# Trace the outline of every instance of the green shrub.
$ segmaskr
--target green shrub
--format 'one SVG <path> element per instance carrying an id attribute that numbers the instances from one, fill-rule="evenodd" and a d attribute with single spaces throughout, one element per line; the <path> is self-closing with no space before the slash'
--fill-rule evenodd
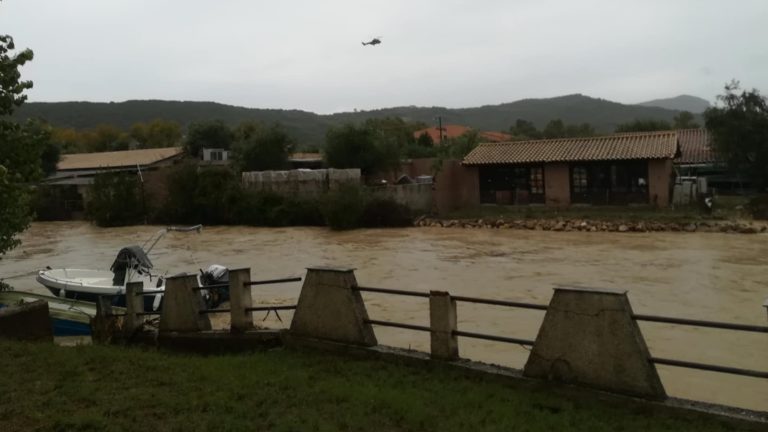
<path id="1" fill-rule="evenodd" d="M 89 199 L 86 204 L 86 215 L 99 226 L 121 226 L 137 224 L 144 222 L 145 210 L 141 194 L 137 175 L 132 173 L 105 173 L 95 177 L 94 182 Z"/>
<path id="2" fill-rule="evenodd" d="M 751 213 L 753 218 L 763 220 L 768 220 L 768 195 L 762 195 L 751 199 L 748 204 L 748 208 Z"/>
<path id="3" fill-rule="evenodd" d="M 35 210 L 35 220 L 40 221 L 48 221 L 71 220 L 75 211 L 81 211 L 83 207 L 82 199 L 75 186 L 50 185 L 42 184 L 35 187 L 32 203 Z"/>
<path id="4" fill-rule="evenodd" d="M 276 221 L 280 221 L 283 226 L 322 226 L 326 224 L 319 200 L 310 199 L 299 199 L 289 198 L 284 201 L 283 204 L 277 207 L 273 211 L 273 216 Z"/>
<path id="5" fill-rule="evenodd" d="M 326 223 L 331 229 L 338 230 L 352 229 L 360 226 L 365 204 L 365 195 L 360 185 L 352 183 L 342 185 L 337 189 L 330 192 L 326 195 L 322 205 L 323 215 Z"/>
<path id="6" fill-rule="evenodd" d="M 414 223 L 411 211 L 406 205 L 401 204 L 390 198 L 375 198 L 368 201 L 365 205 L 361 219 L 361 226 L 366 227 L 399 227 L 410 226 Z"/>

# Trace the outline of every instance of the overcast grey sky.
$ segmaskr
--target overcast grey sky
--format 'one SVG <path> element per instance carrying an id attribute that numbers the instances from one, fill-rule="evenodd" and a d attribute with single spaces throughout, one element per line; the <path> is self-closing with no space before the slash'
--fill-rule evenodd
<path id="1" fill-rule="evenodd" d="M 23 68 L 23 77 L 34 81 L 30 101 L 118 101 L 136 99 L 207 100 L 250 107 L 300 109 L 324 113 L 405 105 L 465 107 L 576 93 L 628 103 L 687 93 L 713 100 L 725 82 L 737 77 L 744 86 L 768 89 L 768 0 L 475 0 L 376 0 L 273 1 L 243 0 L 4 0 L 0 5 L 0 33 L 13 35 L 18 47 L 29 47 L 35 51 L 35 60 Z M 360 41 L 381 35 L 382 45 L 362 47 Z"/>

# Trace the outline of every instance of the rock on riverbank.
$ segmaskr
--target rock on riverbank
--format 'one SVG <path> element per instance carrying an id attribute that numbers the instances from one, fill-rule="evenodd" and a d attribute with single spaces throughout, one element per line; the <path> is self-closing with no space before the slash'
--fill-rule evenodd
<path id="1" fill-rule="evenodd" d="M 768 225 L 760 223 L 725 221 L 705 221 L 680 223 L 673 222 L 643 221 L 639 222 L 617 221 L 605 221 L 582 219 L 507 219 L 503 218 L 477 219 L 443 219 L 426 217 L 415 220 L 415 225 L 421 227 L 472 228 L 514 229 L 570 232 L 574 231 L 601 232 L 711 232 L 753 234 L 767 232 Z"/>

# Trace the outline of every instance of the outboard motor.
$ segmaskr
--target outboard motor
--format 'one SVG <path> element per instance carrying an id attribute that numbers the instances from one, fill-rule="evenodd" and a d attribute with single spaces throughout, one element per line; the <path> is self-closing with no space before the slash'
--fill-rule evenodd
<path id="1" fill-rule="evenodd" d="M 204 272 L 201 268 L 201 283 L 202 287 L 209 286 L 227 284 L 229 283 L 228 274 L 228 269 L 222 265 L 212 264 Z M 202 293 L 208 308 L 212 309 L 224 302 L 229 301 L 229 286 L 224 287 L 216 287 L 205 289 Z"/>

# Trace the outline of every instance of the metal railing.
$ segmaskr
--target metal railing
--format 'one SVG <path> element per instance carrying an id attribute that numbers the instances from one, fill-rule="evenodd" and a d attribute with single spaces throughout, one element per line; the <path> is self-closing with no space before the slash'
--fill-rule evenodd
<path id="1" fill-rule="evenodd" d="M 303 281 L 302 277 L 288 277 L 284 278 L 272 279 L 265 280 L 244 282 L 242 287 L 248 287 L 252 286 L 298 282 Z M 292 310 L 296 309 L 296 305 L 276 305 L 272 306 L 268 305 L 263 305 L 261 306 L 257 306 L 245 308 L 246 312 L 264 311 L 277 313 L 278 310 Z M 232 313 L 230 308 L 215 308 L 213 309 L 201 309 L 198 314 Z M 206 285 L 193 288 L 195 290 L 201 290 L 217 288 L 229 288 L 230 284 L 216 284 L 212 285 Z"/>
<path id="2" fill-rule="evenodd" d="M 632 319 L 639 321 L 683 325 L 728 330 L 762 333 L 768 333 L 768 326 L 710 321 L 640 314 L 633 314 Z M 768 372 L 720 365 L 707 364 L 682 360 L 661 358 L 650 356 L 648 361 L 655 364 L 716 372 L 751 377 L 768 379 Z M 453 301 L 547 311 L 548 305 L 523 302 L 480 298 L 465 296 L 450 296 Z M 456 336 L 514 344 L 533 347 L 536 341 L 510 337 L 463 331 L 458 329 L 451 332 Z M 353 288 L 356 291 L 427 298 L 431 297 L 428 292 L 358 286 Z M 368 319 L 367 324 L 426 332 L 432 332 L 431 327 L 404 323 Z"/>
<path id="3" fill-rule="evenodd" d="M 521 308 L 539 310 L 547 310 L 547 306 L 538 304 L 480 298 L 464 296 L 451 296 L 452 300 L 457 301 L 500 306 Z M 534 341 L 530 340 L 473 332 L 464 331 L 456 329 L 452 333 L 453 335 L 463 337 L 529 346 L 534 346 Z M 380 288 L 361 286 L 357 286 L 352 289 L 357 291 L 397 295 L 424 298 L 430 298 L 430 293 L 426 292 L 396 289 Z M 429 326 L 425 326 L 388 321 L 374 320 L 366 320 L 365 322 L 372 325 L 399 328 L 418 331 L 431 332 L 432 330 Z"/>

